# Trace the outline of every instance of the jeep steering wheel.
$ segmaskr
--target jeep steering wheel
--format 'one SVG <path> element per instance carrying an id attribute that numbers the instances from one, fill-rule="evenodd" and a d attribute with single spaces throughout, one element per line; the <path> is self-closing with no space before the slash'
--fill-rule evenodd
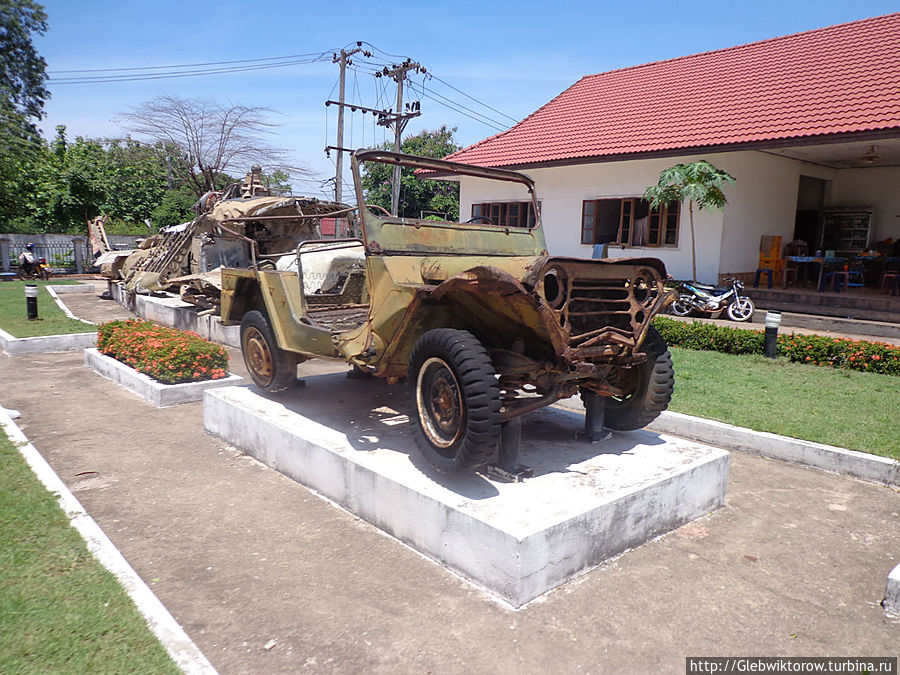
<path id="1" fill-rule="evenodd" d="M 483 216 L 475 216 L 465 221 L 465 224 L 475 223 L 480 222 L 491 225 L 495 225 L 491 218 Z"/>

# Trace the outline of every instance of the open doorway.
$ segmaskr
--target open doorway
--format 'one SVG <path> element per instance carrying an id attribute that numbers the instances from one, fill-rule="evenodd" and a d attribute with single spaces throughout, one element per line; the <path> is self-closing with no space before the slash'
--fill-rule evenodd
<path id="1" fill-rule="evenodd" d="M 801 175 L 799 179 L 797 207 L 793 240 L 801 240 L 806 243 L 810 252 L 822 248 L 823 230 L 822 225 L 826 186 L 826 180 Z"/>

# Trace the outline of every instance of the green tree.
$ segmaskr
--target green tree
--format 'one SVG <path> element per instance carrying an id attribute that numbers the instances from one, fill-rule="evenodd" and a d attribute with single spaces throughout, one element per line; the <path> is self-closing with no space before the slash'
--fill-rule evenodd
<path id="1" fill-rule="evenodd" d="M 11 188 L 20 196 L 24 209 L 13 217 L 7 214 L 10 230 L 27 232 L 83 232 L 87 220 L 101 214 L 107 216 L 107 224 L 110 231 L 122 229 L 146 232 L 143 220 L 154 217 L 154 212 L 162 203 L 167 192 L 167 178 L 165 164 L 156 149 L 129 139 L 96 140 L 77 137 L 74 142 L 68 141 L 65 126 L 58 126 L 56 137 L 48 144 L 42 141 L 38 151 L 22 164 Z"/>
<path id="2" fill-rule="evenodd" d="M 688 202 L 691 244 L 692 279 L 697 280 L 695 236 L 693 213 L 694 202 L 701 209 L 723 209 L 728 202 L 721 187 L 727 183 L 733 183 L 735 179 L 728 173 L 717 168 L 706 160 L 701 160 L 688 164 L 678 164 L 661 171 L 658 184 L 647 188 L 643 196 L 650 204 L 650 208 L 658 208 L 662 205 L 672 202 Z"/>
<path id="3" fill-rule="evenodd" d="M 179 188 L 165 191 L 159 203 L 154 209 L 150 217 L 155 228 L 162 228 L 175 225 L 192 220 L 195 215 L 191 208 L 197 201 L 196 195 L 188 186 L 184 185 Z"/>
<path id="4" fill-rule="evenodd" d="M 401 217 L 419 218 L 423 213 L 434 212 L 445 214 L 448 220 L 457 220 L 459 216 L 459 184 L 454 182 L 416 178 L 413 169 L 403 168 L 401 172 L 399 211 Z M 441 126 L 438 130 L 421 132 L 402 141 L 401 148 L 402 153 L 437 158 L 442 158 L 461 148 L 452 140 L 456 127 Z M 367 203 L 374 204 L 390 210 L 392 166 L 381 164 L 370 164 L 364 167 L 363 188 Z M 379 146 L 383 149 L 393 149 L 391 142 Z"/>
<path id="5" fill-rule="evenodd" d="M 35 34 L 41 35 L 47 30 L 46 15 L 42 6 L 30 0 L 0 0 L 0 216 L 8 220 L 23 217 L 27 211 L 21 192 L 16 189 L 17 181 L 27 163 L 35 158 L 41 151 L 41 141 L 35 122 L 42 117 L 44 101 L 50 96 L 44 84 L 46 80 L 46 62 L 35 50 L 32 39 Z"/>

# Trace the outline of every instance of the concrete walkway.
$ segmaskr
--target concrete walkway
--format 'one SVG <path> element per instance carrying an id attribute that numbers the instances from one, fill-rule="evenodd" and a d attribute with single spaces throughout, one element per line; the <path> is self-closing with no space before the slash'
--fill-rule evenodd
<path id="1" fill-rule="evenodd" d="M 86 369 L 77 353 L 0 357 L 1 405 L 21 411 L 19 425 L 220 673 L 342 672 L 528 673 L 683 672 L 685 655 L 898 655 L 900 620 L 887 618 L 879 605 L 888 574 L 900 558 L 900 491 L 737 452 L 733 454 L 727 507 L 610 562 L 516 612 L 506 610 L 469 585 L 300 486 L 205 434 L 199 402 L 160 410 Z M 125 313 L 118 306 L 86 296 L 66 303 L 86 319 Z M 301 366 L 318 373 L 335 367 L 315 362 Z M 241 374 L 239 354 L 233 353 L 232 370 Z"/>

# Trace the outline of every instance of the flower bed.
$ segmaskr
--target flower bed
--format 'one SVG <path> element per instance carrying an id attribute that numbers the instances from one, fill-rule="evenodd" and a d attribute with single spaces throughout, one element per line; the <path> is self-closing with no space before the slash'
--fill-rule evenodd
<path id="1" fill-rule="evenodd" d="M 872 342 L 803 334 L 778 335 L 777 354 L 795 362 L 900 376 L 900 347 L 880 342 Z M 669 346 L 734 354 L 764 354 L 764 332 L 720 326 L 699 322 L 687 323 L 664 317 L 655 317 L 653 324 Z"/>
<path id="2" fill-rule="evenodd" d="M 164 384 L 173 384 L 222 379 L 227 376 L 228 355 L 224 347 L 200 338 L 197 334 L 159 326 L 148 321 L 129 320 L 109 322 L 100 326 L 98 330 L 97 346 L 100 353 L 111 357 Z"/>

